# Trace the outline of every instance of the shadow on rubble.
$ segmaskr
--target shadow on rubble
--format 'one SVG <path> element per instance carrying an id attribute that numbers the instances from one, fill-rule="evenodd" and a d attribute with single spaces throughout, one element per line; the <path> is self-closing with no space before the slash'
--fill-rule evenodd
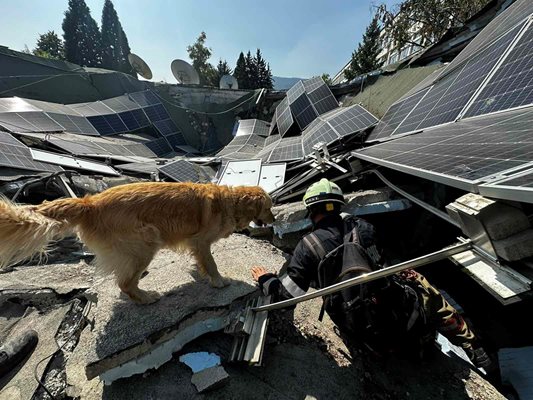
<path id="1" fill-rule="evenodd" d="M 115 354 L 125 352 L 136 353 L 135 347 L 143 347 L 142 354 L 155 343 L 159 343 L 167 340 L 174 336 L 177 331 L 183 327 L 194 323 L 220 317 L 223 313 L 218 310 L 227 309 L 232 302 L 247 295 L 257 288 L 245 282 L 229 279 L 230 285 L 220 289 L 213 288 L 203 279 L 197 281 L 184 283 L 169 290 L 162 290 L 161 286 L 168 288 L 173 276 L 163 276 L 148 282 L 141 281 L 140 287 L 145 290 L 161 290 L 161 297 L 157 302 L 146 305 L 135 304 L 123 294 L 113 301 L 98 301 L 99 325 L 103 327 L 96 335 L 95 351 L 96 360 L 89 360 L 89 368 L 93 368 L 92 363 L 108 364 L 105 359 L 114 358 Z M 94 370 L 101 370 L 97 365 Z M 161 278 L 166 281 L 162 285 Z M 203 325 L 200 329 L 207 329 Z M 118 291 L 117 287 L 112 289 Z"/>
<path id="2" fill-rule="evenodd" d="M 241 364 L 229 364 L 225 362 L 231 350 L 232 338 L 220 332 L 210 333 L 190 343 L 174 356 L 173 360 L 157 370 L 146 373 L 141 377 L 133 377 L 119 380 L 104 389 L 104 399 L 144 398 L 148 396 L 155 398 L 173 398 L 177 392 L 181 398 L 225 399 L 293 399 L 297 400 L 312 399 L 353 399 L 357 398 L 373 400 L 398 399 L 450 399 L 455 400 L 470 399 L 462 379 L 468 380 L 470 371 L 438 353 L 431 361 L 417 362 L 390 358 L 379 361 L 365 358 L 358 354 L 338 356 L 340 351 L 333 351 L 332 346 L 338 346 L 339 342 L 327 340 L 320 336 L 305 334 L 293 324 L 293 311 L 271 312 L 271 316 L 262 367 L 258 367 Z M 190 380 L 192 375 L 190 369 L 178 361 L 180 355 L 204 350 L 221 356 L 224 367 L 230 376 L 229 382 L 224 386 L 201 395 L 197 393 Z"/>

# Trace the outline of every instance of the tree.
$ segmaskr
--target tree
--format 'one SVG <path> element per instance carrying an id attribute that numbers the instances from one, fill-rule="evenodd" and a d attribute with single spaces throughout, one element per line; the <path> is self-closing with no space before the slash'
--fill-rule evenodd
<path id="1" fill-rule="evenodd" d="M 449 28 L 461 26 L 472 16 L 483 8 L 491 0 L 406 0 L 389 8 L 386 4 L 382 4 L 377 7 L 377 15 L 388 35 L 393 40 L 395 50 L 401 50 L 406 44 L 423 45 L 431 45 L 440 39 Z M 420 42 L 413 41 L 410 30 L 417 25 L 421 26 L 417 33 L 421 38 Z"/>
<path id="2" fill-rule="evenodd" d="M 50 58 L 55 59 L 64 59 L 64 50 L 63 41 L 59 37 L 54 31 L 49 31 L 44 34 L 40 34 L 37 42 L 36 47 L 33 51 L 33 54 L 42 57 Z"/>
<path id="3" fill-rule="evenodd" d="M 101 38 L 97 23 L 92 17 L 89 9 L 84 0 L 69 0 L 67 10 L 62 24 L 64 41 L 65 55 L 66 60 L 80 65 L 93 67 L 101 65 L 101 57 L 100 53 L 101 45 Z"/>
<path id="4" fill-rule="evenodd" d="M 218 86 L 221 78 L 225 75 L 231 75 L 232 71 L 228 64 L 226 60 L 224 60 L 220 59 L 216 69 L 216 73 L 214 77 L 214 81 L 212 83 L 213 86 Z"/>
<path id="5" fill-rule="evenodd" d="M 344 73 L 345 77 L 349 80 L 353 79 L 357 76 L 378 69 L 381 65 L 377 57 L 380 51 L 380 30 L 377 16 L 375 16 L 367 28 L 361 43 L 359 43 L 358 48 L 352 54 L 352 58 L 349 66 Z"/>
<path id="6" fill-rule="evenodd" d="M 245 67 L 248 85 L 247 89 L 256 89 L 258 86 L 258 75 L 257 66 L 255 60 L 250 51 L 248 51 L 245 60 Z"/>
<path id="7" fill-rule="evenodd" d="M 255 69 L 256 77 L 254 77 L 255 85 L 254 89 L 261 88 L 272 89 L 273 87 L 272 74 L 269 66 L 263 58 L 260 49 L 257 49 L 256 54 L 253 61 L 255 65 Z"/>
<path id="8" fill-rule="evenodd" d="M 242 51 L 239 55 L 234 71 L 233 76 L 237 79 L 239 86 L 239 88 L 243 89 L 247 89 L 249 85 L 249 83 L 247 74 L 246 69 L 246 60 L 244 55 Z"/>
<path id="9" fill-rule="evenodd" d="M 204 45 L 207 38 L 205 31 L 201 33 L 194 44 L 187 47 L 187 51 L 192 62 L 193 66 L 198 73 L 200 78 L 200 82 L 203 86 L 211 83 L 215 80 L 216 70 L 208 61 L 212 54 L 212 50 Z"/>
<path id="10" fill-rule="evenodd" d="M 128 40 L 120 22 L 116 11 L 111 0 L 105 0 L 102 13 L 101 43 L 102 59 L 102 67 L 131 74 L 136 76 L 136 74 L 132 69 L 127 58 L 130 51 Z"/>
<path id="11" fill-rule="evenodd" d="M 327 85 L 331 85 L 332 83 L 332 81 L 330 75 L 328 73 L 324 73 L 320 76 Z"/>

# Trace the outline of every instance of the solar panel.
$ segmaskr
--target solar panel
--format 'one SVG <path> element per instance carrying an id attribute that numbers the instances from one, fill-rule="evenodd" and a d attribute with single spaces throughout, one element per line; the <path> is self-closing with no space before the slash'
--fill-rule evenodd
<path id="1" fill-rule="evenodd" d="M 298 137 L 290 137 L 281 139 L 275 146 L 267 162 L 292 161 L 302 159 L 304 155 L 302 143 L 302 139 L 299 135 Z"/>
<path id="2" fill-rule="evenodd" d="M 527 171 L 513 175 L 504 179 L 489 183 L 483 184 L 478 186 L 479 192 L 481 195 L 489 197 L 502 198 L 510 200 L 526 202 L 530 202 L 533 197 L 533 170 L 527 170 Z"/>
<path id="3" fill-rule="evenodd" d="M 146 114 L 152 123 L 158 121 L 163 120 L 171 118 L 170 117 L 162 104 L 158 104 L 146 107 L 143 109 Z"/>
<path id="4" fill-rule="evenodd" d="M 279 132 L 281 136 L 284 136 L 290 128 L 294 122 L 291 110 L 287 101 L 284 105 L 278 114 L 278 118 L 277 123 Z M 283 102 L 279 104 L 281 106 Z"/>
<path id="5" fill-rule="evenodd" d="M 160 172 L 178 182 L 199 182 L 200 178 L 199 173 L 195 165 L 185 160 L 178 160 L 157 168 Z"/>
<path id="6" fill-rule="evenodd" d="M 132 131 L 140 128 L 140 126 L 138 122 L 131 111 L 124 111 L 126 112 L 122 112 L 118 115 L 127 127 L 128 131 Z"/>
<path id="7" fill-rule="evenodd" d="M 502 13 L 492 20 L 468 45 L 464 50 L 459 53 L 446 69 L 443 73 L 449 73 L 464 61 L 473 55 L 484 50 L 488 46 L 492 44 L 496 39 L 528 17 L 533 11 L 533 2 L 530 0 L 518 0 Z"/>
<path id="8" fill-rule="evenodd" d="M 287 99 L 289 104 L 292 103 L 305 92 L 305 89 L 303 84 L 302 81 L 299 81 L 291 87 L 287 92 Z"/>
<path id="9" fill-rule="evenodd" d="M 242 160 L 240 161 L 230 161 L 226 164 L 221 177 L 218 182 L 219 185 L 242 186 L 254 186 L 258 185 L 261 171 L 261 160 Z"/>
<path id="10" fill-rule="evenodd" d="M 396 169 L 469 190 L 473 189 L 474 184 L 492 179 L 497 175 L 514 168 L 520 167 L 533 162 L 533 137 L 530 132 L 533 121 L 533 108 L 525 108 L 476 118 L 461 120 L 453 124 L 429 129 L 421 133 L 400 138 L 355 152 L 358 157 Z"/>
<path id="11" fill-rule="evenodd" d="M 150 90 L 146 90 L 144 91 L 136 92 L 128 94 L 129 98 L 138 104 L 142 107 L 144 107 L 152 105 L 161 103 L 161 102 L 155 93 L 154 93 Z"/>
<path id="12" fill-rule="evenodd" d="M 325 83 L 321 77 L 314 77 L 310 79 L 308 79 L 303 81 L 303 85 L 307 93 L 308 92 L 309 93 L 313 91 L 321 86 L 325 85 Z"/>
<path id="13" fill-rule="evenodd" d="M 140 127 L 145 127 L 150 125 L 150 122 L 146 115 L 142 109 L 135 109 L 137 110 L 132 110 L 131 113 L 136 120 Z"/>
<path id="14" fill-rule="evenodd" d="M 120 115 L 114 114 L 103 115 L 104 118 L 112 128 L 115 134 L 116 133 L 121 133 L 126 132 L 129 130 L 128 129 L 124 123 L 119 116 Z"/>
<path id="15" fill-rule="evenodd" d="M 130 111 L 141 108 L 140 106 L 126 95 L 116 97 L 101 101 L 114 112 L 119 113 L 126 111 Z"/>
<path id="16" fill-rule="evenodd" d="M 71 115 L 55 113 L 47 113 L 47 115 L 64 128 L 66 132 L 82 134 L 91 135 L 95 136 L 99 135 L 98 131 L 91 125 L 85 117 L 75 115 Z"/>
<path id="17" fill-rule="evenodd" d="M 40 111 L 40 109 L 24 99 L 17 97 L 11 97 L 9 98 L 0 98 L 0 112 L 15 112 L 36 111 Z"/>
<path id="18" fill-rule="evenodd" d="M 267 193 L 270 193 L 283 185 L 285 179 L 286 165 L 285 163 L 281 164 L 277 164 L 263 165 L 261 168 L 261 174 L 259 180 L 259 186 L 263 188 Z"/>
<path id="19" fill-rule="evenodd" d="M 91 124 L 98 132 L 99 134 L 104 135 L 110 135 L 114 133 L 115 133 L 115 131 L 104 116 L 98 115 L 96 116 L 88 116 L 87 119 Z"/>
<path id="20" fill-rule="evenodd" d="M 336 131 L 332 129 L 330 125 L 326 121 L 322 121 L 315 125 L 314 125 L 312 129 L 304 131 L 302 134 L 302 143 L 305 155 L 309 154 L 313 152 L 313 146 L 318 143 L 321 142 L 328 144 L 340 138 Z"/>
<path id="21" fill-rule="evenodd" d="M 413 111 L 393 134 L 400 134 L 442 124 L 448 122 L 454 121 L 483 81 L 496 64 L 520 29 L 517 27 L 502 37 L 485 51 L 477 54 L 468 60 L 463 67 L 459 68 L 436 83 L 422 101 L 417 105 Z"/>
<path id="22" fill-rule="evenodd" d="M 429 92 L 429 87 L 409 97 L 399 101 L 390 106 L 389 108 L 374 130 L 371 132 L 366 141 L 368 142 L 386 138 L 393 134 L 393 133 L 407 116 L 411 113 L 416 106 L 424 97 Z"/>
<path id="23" fill-rule="evenodd" d="M 101 173 L 116 176 L 120 176 L 120 174 L 114 169 L 106 164 L 82 159 L 46 151 L 35 149 L 29 149 L 34 160 L 76 169 L 80 169 L 88 171 Z"/>
<path id="24" fill-rule="evenodd" d="M 163 120 L 154 122 L 154 125 L 157 130 L 161 135 L 166 136 L 172 134 L 174 134 L 178 132 L 178 128 L 177 127 L 171 119 L 167 119 Z"/>
<path id="25" fill-rule="evenodd" d="M 278 135 L 271 137 L 267 138 L 264 148 L 257 153 L 255 158 L 261 159 L 266 163 L 269 159 L 272 153 L 278 144 L 281 140 L 279 139 L 279 135 Z M 271 139 L 270 143 L 267 139 Z"/>
<path id="26" fill-rule="evenodd" d="M 474 116 L 498 111 L 533 103 L 533 28 L 530 24 L 523 36 L 522 36 L 501 65 L 483 89 L 469 108 L 465 116 Z"/>
<path id="27" fill-rule="evenodd" d="M 330 117 L 326 119 L 335 131 L 342 137 L 346 136 L 365 129 L 377 123 L 377 118 L 365 109 L 359 105 L 355 105 L 345 108 L 341 108 L 341 111 L 334 114 Z"/>
<path id="28" fill-rule="evenodd" d="M 29 112 L 11 113 L 0 113 L 0 125 L 6 129 L 13 132 L 59 132 L 64 130 L 62 127 L 49 117 L 43 111 L 27 111 Z"/>
<path id="29" fill-rule="evenodd" d="M 169 135 L 165 137 L 168 142 L 175 151 L 177 147 L 187 145 L 187 143 L 184 137 L 181 133 L 174 133 L 176 134 Z"/>
<path id="30" fill-rule="evenodd" d="M 155 161 L 150 162 L 141 162 L 121 164 L 114 167 L 120 170 L 133 172 L 149 174 L 157 172 L 157 165 Z"/>
<path id="31" fill-rule="evenodd" d="M 9 167 L 42 172 L 53 172 L 62 171 L 63 168 L 51 164 L 34 161 L 29 148 L 17 140 L 8 133 L 0 131 L 0 165 Z"/>
<path id="32" fill-rule="evenodd" d="M 143 144 L 147 147 L 154 153 L 158 156 L 163 156 L 171 152 L 172 150 L 165 138 L 159 138 L 145 143 Z"/>
<path id="33" fill-rule="evenodd" d="M 315 110 L 306 94 L 302 93 L 303 94 L 293 101 L 290 107 L 300 128 L 300 130 L 304 130 L 318 115 Z"/>
<path id="34" fill-rule="evenodd" d="M 338 107 L 339 105 L 328 86 L 323 83 L 313 91 L 308 93 L 308 96 L 316 111 L 320 115 Z"/>

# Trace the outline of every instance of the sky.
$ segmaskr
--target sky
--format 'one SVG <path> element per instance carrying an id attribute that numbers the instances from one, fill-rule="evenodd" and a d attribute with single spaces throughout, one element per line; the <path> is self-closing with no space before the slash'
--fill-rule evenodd
<path id="1" fill-rule="evenodd" d="M 169 66 L 174 58 L 188 59 L 186 47 L 194 42 L 202 30 L 207 34 L 207 44 L 212 50 L 211 64 L 217 65 L 219 58 L 226 59 L 233 69 L 240 52 L 254 51 L 259 47 L 275 76 L 306 78 L 327 73 L 333 76 L 346 64 L 372 17 L 372 5 L 376 1 L 366 0 L 144 0 L 113 0 L 116 9 L 133 53 L 140 55 L 149 65 L 156 81 L 174 82 Z M 35 45 L 38 35 L 52 30 L 62 35 L 61 25 L 64 12 L 67 8 L 67 0 L 0 0 L 0 44 L 21 51 L 26 44 L 31 50 Z M 104 0 L 86 0 L 94 18 L 100 26 Z M 396 4 L 394 0 L 384 0 L 388 4 Z"/>

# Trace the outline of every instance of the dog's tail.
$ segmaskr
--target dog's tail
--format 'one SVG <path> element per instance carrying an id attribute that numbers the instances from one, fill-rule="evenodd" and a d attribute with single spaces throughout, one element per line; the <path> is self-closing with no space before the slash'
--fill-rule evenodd
<path id="1" fill-rule="evenodd" d="M 60 239 L 70 234 L 82 215 L 90 208 L 90 204 L 84 199 L 61 199 L 50 202 L 46 202 L 38 206 L 18 205 L 4 198 L 0 198 L 0 269 L 30 258 L 36 255 L 44 256 L 47 246 L 51 241 Z"/>

